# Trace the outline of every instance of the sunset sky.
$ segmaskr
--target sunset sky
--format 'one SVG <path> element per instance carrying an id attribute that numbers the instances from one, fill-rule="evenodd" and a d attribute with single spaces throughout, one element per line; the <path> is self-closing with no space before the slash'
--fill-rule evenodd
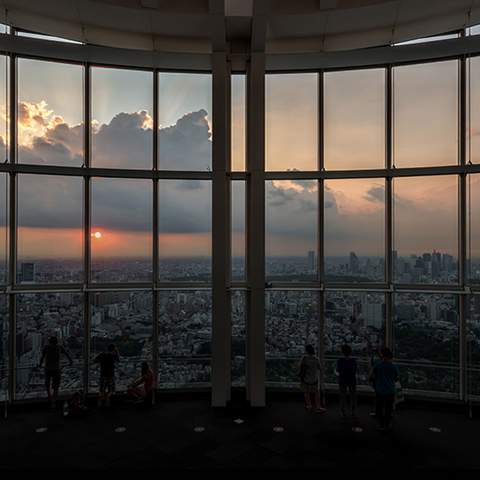
<path id="1" fill-rule="evenodd" d="M 18 162 L 81 166 L 83 162 L 82 87 L 84 80 L 79 66 L 20 59 L 18 66 Z M 457 151 L 457 64 L 452 61 L 420 66 L 397 67 L 394 71 L 394 160 L 397 167 L 455 164 Z M 101 167 L 151 168 L 152 148 L 153 76 L 150 72 L 96 68 L 92 70 L 92 165 Z M 327 73 L 325 77 L 325 165 L 327 169 L 382 168 L 385 153 L 384 76 L 380 69 Z M 18 258 L 80 258 L 82 254 L 82 182 L 81 178 L 19 175 Z M 160 168 L 207 171 L 211 168 L 212 120 L 211 78 L 207 75 L 164 73 L 159 77 Z M 318 99 L 316 74 L 309 73 L 266 76 L 266 170 L 315 170 L 318 151 Z M 394 181 L 395 209 L 395 246 L 401 255 L 436 250 L 457 255 L 457 178 L 449 177 L 403 178 Z M 92 179 L 92 231 L 101 231 L 102 238 L 92 238 L 92 258 L 115 256 L 141 257 L 151 255 L 151 218 L 152 182 L 148 180 Z M 325 182 L 325 255 L 347 255 L 353 250 L 360 255 L 383 255 L 384 246 L 384 179 L 332 180 Z M 159 187 L 160 255 L 165 256 L 211 255 L 211 185 L 209 181 L 163 180 Z M 269 181 L 266 186 L 266 246 L 268 255 L 305 255 L 316 246 L 318 197 L 317 184 L 312 181 Z M 245 155 L 245 82 L 243 76 L 234 76 L 232 83 L 232 169 L 243 170 Z M 239 181 L 233 185 L 233 255 L 244 254 L 244 188 Z M 479 197 L 480 182 L 478 176 L 473 179 L 472 195 Z M 479 233 L 478 214 L 471 223 Z M 473 145 L 479 133 L 472 128 Z M 5 111 L 2 107 L 3 131 L 5 127 Z M 5 181 L 0 192 L 4 199 Z"/>

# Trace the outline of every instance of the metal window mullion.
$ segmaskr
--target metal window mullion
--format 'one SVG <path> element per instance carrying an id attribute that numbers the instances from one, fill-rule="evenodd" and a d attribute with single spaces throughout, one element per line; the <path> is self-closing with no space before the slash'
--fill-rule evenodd
<path id="1" fill-rule="evenodd" d="M 15 399 L 16 387 L 16 296 L 11 292 L 16 283 L 16 259 L 17 255 L 16 232 L 17 217 L 16 213 L 17 205 L 17 181 L 15 173 L 10 172 L 9 177 L 9 191 L 8 220 L 9 231 L 8 242 L 8 283 L 10 291 L 8 296 L 9 308 L 9 381 L 8 389 L 10 402 Z M 17 63 L 16 56 L 12 54 L 9 58 L 9 90 L 8 94 L 9 104 L 8 114 L 9 122 L 9 164 L 13 165 L 16 161 L 17 145 Z"/>
<path id="2" fill-rule="evenodd" d="M 324 193 L 325 183 L 323 178 L 320 178 L 317 183 L 318 195 L 318 208 L 317 245 L 317 279 L 321 286 L 325 283 L 325 270 L 324 247 L 324 240 L 325 236 L 324 232 L 325 226 L 324 197 Z M 318 115 L 317 119 L 318 125 L 318 169 L 320 172 L 324 171 L 324 72 L 321 70 L 318 74 Z"/>
<path id="3" fill-rule="evenodd" d="M 91 238 L 90 234 L 91 228 L 91 179 L 89 175 L 85 174 L 83 178 L 83 250 L 84 270 L 83 275 L 84 293 L 83 298 L 84 306 L 83 310 L 84 336 L 84 370 L 83 374 L 85 395 L 87 395 L 89 390 L 90 358 L 91 344 L 91 310 L 90 305 L 91 295 L 88 291 L 91 281 Z M 91 76 L 90 66 L 87 62 L 84 66 L 84 146 L 84 168 L 89 168 L 91 164 Z"/>

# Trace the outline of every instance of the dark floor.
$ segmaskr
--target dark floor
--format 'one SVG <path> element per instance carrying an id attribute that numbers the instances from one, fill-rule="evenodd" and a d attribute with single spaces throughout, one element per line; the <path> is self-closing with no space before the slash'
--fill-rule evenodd
<path id="1" fill-rule="evenodd" d="M 341 420 L 336 402 L 330 400 L 327 413 L 323 415 L 308 413 L 304 410 L 299 396 L 285 395 L 270 396 L 267 409 L 249 409 L 238 406 L 225 409 L 211 409 L 207 395 L 186 394 L 165 397 L 147 413 L 132 405 L 118 405 L 107 412 L 92 410 L 84 420 L 64 419 L 61 410 L 51 414 L 45 405 L 11 409 L 8 418 L 0 420 L 0 469 L 38 468 L 115 469 L 123 468 L 154 469 L 251 468 L 274 469 L 377 469 L 387 466 L 387 471 L 402 469 L 439 469 L 480 468 L 479 434 L 480 416 L 469 419 L 464 410 L 453 407 L 404 403 L 397 413 L 393 432 L 380 433 L 370 413 L 372 401 L 365 398 L 359 407 L 358 421 Z M 115 427 L 126 426 L 125 433 L 115 433 Z M 275 425 L 284 427 L 284 433 L 273 432 Z M 49 427 L 46 433 L 36 433 L 37 427 Z M 429 427 L 441 428 L 441 433 L 430 432 Z M 364 430 L 358 433 L 351 430 L 357 425 Z M 202 433 L 195 432 L 194 427 L 205 427 Z M 236 418 L 244 419 L 244 424 L 233 423 Z"/>

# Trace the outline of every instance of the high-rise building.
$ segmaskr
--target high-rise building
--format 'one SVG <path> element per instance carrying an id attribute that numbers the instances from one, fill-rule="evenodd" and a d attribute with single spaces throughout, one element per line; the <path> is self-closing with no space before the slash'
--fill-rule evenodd
<path id="1" fill-rule="evenodd" d="M 35 278 L 35 264 L 31 262 L 23 262 L 21 265 L 21 281 L 25 283 L 26 282 L 34 282 Z"/>
<path id="2" fill-rule="evenodd" d="M 355 274 L 359 272 L 359 260 L 355 252 L 350 252 L 349 261 L 349 266 L 350 272 Z"/>
<path id="3" fill-rule="evenodd" d="M 315 258 L 315 252 L 313 251 L 309 251 L 308 254 L 308 269 L 310 272 L 314 272 L 316 271 Z"/>

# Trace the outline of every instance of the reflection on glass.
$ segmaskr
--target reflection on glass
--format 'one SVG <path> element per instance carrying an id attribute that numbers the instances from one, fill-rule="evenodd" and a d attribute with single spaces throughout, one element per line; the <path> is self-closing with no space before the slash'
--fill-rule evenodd
<path id="1" fill-rule="evenodd" d="M 384 168 L 385 162 L 385 69 L 368 69 L 361 70 L 330 72 L 324 74 L 324 142 L 325 168 L 333 170 L 373 168 Z"/>
<path id="2" fill-rule="evenodd" d="M 404 388 L 417 390 L 436 391 L 456 393 L 459 387 L 459 317 L 458 300 L 455 295 L 414 293 L 395 294 L 394 343 L 395 362 L 400 366 L 401 382 Z"/>
<path id="3" fill-rule="evenodd" d="M 159 185 L 159 271 L 160 279 L 166 281 L 199 281 L 208 282 L 211 278 L 212 208 L 212 192 L 211 180 L 160 180 Z"/>
<path id="4" fill-rule="evenodd" d="M 231 158 L 233 171 L 245 171 L 246 167 L 246 83 L 246 75 L 242 74 L 236 74 L 231 76 Z"/>
<path id="5" fill-rule="evenodd" d="M 468 196 L 467 201 L 468 246 L 469 268 L 469 277 L 472 282 L 477 283 L 480 281 L 480 174 L 475 174 L 467 176 L 467 192 Z"/>
<path id="6" fill-rule="evenodd" d="M 439 284 L 454 283 L 458 281 L 458 180 L 456 175 L 430 177 L 407 177 L 394 179 L 394 248 L 393 257 L 396 281 L 402 283 L 430 283 Z"/>
<path id="7" fill-rule="evenodd" d="M 83 278 L 83 235 L 82 231 L 83 219 L 82 215 L 83 179 L 76 177 L 68 176 L 20 174 L 17 181 L 17 281 L 21 283 L 60 283 L 81 282 Z"/>
<path id="8" fill-rule="evenodd" d="M 232 181 L 231 197 L 232 215 L 232 244 L 231 248 L 232 254 L 232 270 L 231 274 L 232 280 L 245 280 L 245 272 L 246 249 L 245 226 L 246 219 L 245 202 L 245 181 Z"/>
<path id="9" fill-rule="evenodd" d="M 0 204 L 0 283 L 3 284 L 7 282 L 8 262 L 8 255 L 7 251 L 8 245 L 8 207 L 9 203 L 8 199 L 9 191 L 9 176 L 5 173 L 0 173 L 0 197 L 2 200 Z"/>
<path id="10" fill-rule="evenodd" d="M 393 162 L 396 167 L 413 167 L 458 164 L 458 64 L 456 60 L 424 64 L 393 67 L 393 96 L 394 100 L 393 111 L 394 130 L 393 135 Z"/>
<path id="11" fill-rule="evenodd" d="M 212 327 L 211 323 L 212 311 L 212 296 L 210 290 L 201 290 L 197 291 L 159 291 L 158 313 L 159 351 L 158 386 L 167 388 L 209 385 L 211 380 L 211 343 Z"/>
<path id="12" fill-rule="evenodd" d="M 468 69 L 468 88 L 467 92 L 468 98 L 468 117 L 469 126 L 467 130 L 467 153 L 469 161 L 476 164 L 480 163 L 480 78 L 480 56 L 472 57 L 467 61 Z"/>
<path id="13" fill-rule="evenodd" d="M 91 184 L 91 240 L 92 280 L 98 282 L 109 282 L 150 281 L 152 277 L 152 181 L 143 179 L 93 178 Z"/>
<path id="14" fill-rule="evenodd" d="M 92 294 L 91 311 L 91 330 L 90 386 L 94 391 L 98 391 L 100 370 L 99 364 L 94 361 L 100 353 L 108 351 L 109 344 L 114 344 L 117 348 L 121 359 L 116 365 L 116 391 L 125 390 L 140 374 L 141 363 L 146 360 L 151 366 L 152 356 L 153 326 L 152 321 L 152 292 L 140 291 L 138 292 L 110 292 L 96 293 Z"/>
<path id="15" fill-rule="evenodd" d="M 16 35 L 23 37 L 25 37 L 43 40 L 59 42 L 77 44 L 82 44 L 82 42 L 77 41 L 68 39 L 61 37 L 54 36 L 42 34 L 34 33 L 23 31 L 15 31 Z M 0 33 L 6 33 L 1 31 L 0 31 Z"/>
<path id="16" fill-rule="evenodd" d="M 208 74 L 174 73 L 159 73 L 159 80 L 158 104 L 159 112 L 159 169 L 166 170 L 210 171 L 212 166 L 212 76 Z"/>
<path id="17" fill-rule="evenodd" d="M 348 180 L 325 180 L 325 229 L 324 233 L 325 253 L 325 273 L 328 281 L 360 282 L 369 281 L 384 281 L 385 257 L 385 183 L 383 179 L 350 179 Z"/>
<path id="18" fill-rule="evenodd" d="M 247 305 L 246 300 L 246 291 L 233 290 L 231 296 L 231 326 L 232 330 L 231 345 L 231 378 L 232 386 L 237 387 L 241 387 L 246 385 L 246 312 Z"/>
<path id="19" fill-rule="evenodd" d="M 318 250 L 317 246 L 318 210 L 318 182 L 314 180 L 275 180 L 266 182 L 265 230 L 266 252 L 266 269 L 267 279 L 279 281 L 311 281 L 317 277 L 317 262 Z"/>
<path id="20" fill-rule="evenodd" d="M 91 72 L 92 118 L 91 126 L 92 166 L 97 167 L 147 169 L 151 169 L 153 160 L 153 73 L 146 71 L 93 67 Z"/>
<path id="21" fill-rule="evenodd" d="M 18 145 L 17 158 L 19 163 L 38 164 L 44 164 L 81 167 L 83 163 L 84 130 L 83 121 L 83 67 L 79 65 L 19 58 L 17 62 L 18 80 L 18 104 L 17 131 Z"/>
<path id="22" fill-rule="evenodd" d="M 456 38 L 460 37 L 458 33 L 454 33 L 450 34 L 436 35 L 432 36 L 414 39 L 393 44 L 394 46 L 398 46 L 414 44 L 425 43 L 437 41 L 447 40 Z"/>
<path id="23" fill-rule="evenodd" d="M 318 166 L 318 75 L 314 73 L 303 73 L 301 74 L 268 74 L 265 78 L 265 120 L 266 170 L 274 171 L 291 170 L 317 170 Z"/>
<path id="24" fill-rule="evenodd" d="M 470 298 L 470 308 L 469 317 L 467 322 L 466 343 L 467 365 L 467 383 L 466 387 L 468 395 L 480 396 L 480 295 L 472 295 Z"/>
<path id="25" fill-rule="evenodd" d="M 9 114 L 8 107 L 8 100 L 9 96 L 8 81 L 7 81 L 9 69 L 9 58 L 6 56 L 0 55 L 0 160 L 2 163 L 8 160 L 9 156 L 8 148 L 9 140 L 9 132 L 7 119 Z"/>
<path id="26" fill-rule="evenodd" d="M 385 295 L 377 293 L 359 292 L 345 292 L 328 292 L 326 297 L 324 337 L 326 372 L 326 380 L 329 384 L 338 382 L 335 372 L 337 360 L 342 356 L 341 349 L 343 345 L 347 344 L 351 346 L 353 353 L 353 357 L 357 359 L 358 364 L 357 373 L 357 384 L 362 385 L 369 385 L 369 372 L 372 365 L 377 359 L 376 352 L 385 345 L 385 324 L 386 312 Z"/>
<path id="27" fill-rule="evenodd" d="M 8 306 L 7 295 L 0 295 L 0 368 L 0 401 L 4 401 L 8 396 L 9 361 L 9 335 Z"/>
<path id="28" fill-rule="evenodd" d="M 305 352 L 305 347 L 308 343 L 313 346 L 318 354 L 319 301 L 318 292 L 304 291 L 267 291 L 265 295 L 266 351 L 266 378 L 267 384 L 285 384 L 294 385 L 298 384 L 298 372 L 301 359 Z"/>
<path id="29" fill-rule="evenodd" d="M 56 336 L 60 345 L 66 349 L 73 361 L 73 365 L 69 366 L 68 360 L 62 355 L 61 360 L 61 376 L 60 393 L 71 393 L 83 388 L 83 372 L 84 330 L 82 294 L 74 293 L 43 293 L 41 294 L 26 294 L 18 295 L 16 301 L 17 314 L 16 325 L 16 396 L 17 400 L 42 397 L 46 397 L 44 370 L 37 368 L 41 358 L 43 349 L 48 343 L 50 337 Z"/>

